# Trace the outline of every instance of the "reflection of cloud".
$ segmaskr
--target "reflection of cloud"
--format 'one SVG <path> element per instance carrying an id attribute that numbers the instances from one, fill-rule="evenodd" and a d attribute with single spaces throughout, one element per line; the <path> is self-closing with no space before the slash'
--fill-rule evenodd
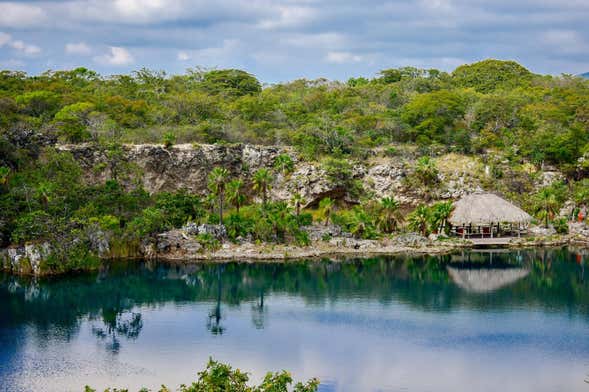
<path id="1" fill-rule="evenodd" d="M 250 306 L 226 307 L 227 334 L 212 337 L 202 323 L 213 303 L 175 303 L 153 308 L 145 307 L 136 310 L 142 313 L 145 327 L 135 343 L 122 346 L 115 363 L 107 352 L 91 350 L 96 338 L 87 331 L 87 325 L 67 343 L 51 340 L 43 342 L 44 347 L 37 347 L 35 341 L 27 340 L 25 371 L 19 375 L 23 390 L 43 390 L 45 384 L 65 391 L 86 383 L 100 389 L 109 386 L 124 386 L 136 391 L 143 386 L 157 388 L 162 383 L 172 387 L 193 381 L 197 371 L 203 368 L 210 356 L 252 373 L 254 381 L 260 381 L 266 371 L 289 370 L 298 381 L 316 376 L 336 387 L 337 391 L 406 390 L 454 391 L 459 390 L 496 391 L 500 379 L 502 391 L 584 391 L 585 364 L 589 358 L 589 345 L 586 341 L 586 323 L 572 323 L 567 313 L 553 314 L 521 310 L 517 312 L 491 313 L 463 310 L 446 314 L 420 311 L 399 303 L 383 305 L 375 301 L 339 301 L 318 305 L 310 305 L 299 298 L 285 295 L 272 295 L 265 300 L 271 309 L 265 316 L 272 321 L 261 331 L 251 324 Z M 57 353 L 66 363 L 76 363 L 75 372 L 49 375 L 33 365 L 49 353 Z"/>

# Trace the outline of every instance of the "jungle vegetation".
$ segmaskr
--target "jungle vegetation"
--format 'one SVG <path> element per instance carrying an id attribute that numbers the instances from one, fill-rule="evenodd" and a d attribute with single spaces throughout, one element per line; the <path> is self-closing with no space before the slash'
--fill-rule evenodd
<path id="1" fill-rule="evenodd" d="M 303 160 L 322 161 L 327 175 L 361 198 L 363 190 L 349 176 L 352 163 L 375 151 L 393 157 L 403 145 L 415 146 L 419 158 L 408 185 L 426 192 L 436 187 L 438 175 L 434 157 L 447 153 L 490 157 L 491 179 L 488 185 L 509 195 L 546 225 L 554 221 L 561 206 L 571 198 L 579 207 L 589 203 L 589 81 L 569 75 L 555 76 L 534 74 L 514 61 L 487 60 L 459 67 L 451 73 L 407 67 L 383 70 L 372 78 L 358 77 L 345 81 L 303 80 L 264 86 L 256 77 L 242 70 L 207 70 L 196 67 L 179 76 L 143 68 L 128 75 L 104 76 L 85 68 L 30 75 L 17 71 L 0 71 L 0 245 L 45 240 L 70 246 L 46 267 L 62 269 L 67 260 L 82 259 L 94 263 L 87 244 L 96 243 L 96 227 L 113 240 L 116 257 L 131 253 L 144 237 L 192 221 L 216 223 L 223 221 L 232 239 L 252 235 L 255 240 L 308 242 L 300 227 L 314 221 L 339 224 L 360 238 L 376 238 L 406 227 L 426 234 L 443 230 L 448 206 L 423 204 L 403 220 L 394 194 L 381 200 L 366 200 L 356 207 L 344 206 L 326 199 L 313 211 L 302 211 L 303 201 L 296 195 L 288 202 L 271 202 L 267 195 L 274 175 L 286 175 L 294 164 L 287 157 L 276 161 L 275 168 L 258 171 L 252 179 L 229 178 L 222 168 L 211 168 L 210 197 L 200 198 L 187 192 L 147 194 L 138 183 L 130 188 L 122 185 L 137 176 L 133 168 L 122 159 L 122 143 L 161 143 L 168 147 L 178 143 L 250 143 L 294 146 Z M 101 185 L 88 185 L 83 181 L 80 167 L 70 154 L 54 148 L 55 143 L 77 143 L 93 142 L 108 150 L 110 178 Z M 564 174 L 563 180 L 534 192 L 525 180 L 530 167 L 553 167 Z"/>

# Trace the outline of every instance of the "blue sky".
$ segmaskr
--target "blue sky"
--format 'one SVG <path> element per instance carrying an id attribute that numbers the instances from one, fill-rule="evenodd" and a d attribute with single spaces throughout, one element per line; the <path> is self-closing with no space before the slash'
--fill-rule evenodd
<path id="1" fill-rule="evenodd" d="M 51 1 L 0 1 L 0 69 L 24 70 L 30 73 L 85 66 L 104 74 L 123 73 L 144 67 L 178 73 L 195 66 L 245 69 L 266 83 L 304 78 L 346 79 L 351 76 L 371 76 L 382 69 L 407 65 L 451 71 L 460 64 L 487 58 L 514 59 L 537 73 L 579 73 L 589 71 L 589 0 L 403 0 L 399 1 L 295 0 L 55 0 Z"/>

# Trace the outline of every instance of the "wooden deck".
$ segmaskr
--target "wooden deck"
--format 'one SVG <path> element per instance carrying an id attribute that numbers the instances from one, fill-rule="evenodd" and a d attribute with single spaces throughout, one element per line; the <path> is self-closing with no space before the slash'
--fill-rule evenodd
<path id="1" fill-rule="evenodd" d="M 472 242 L 475 247 L 479 247 L 504 246 L 508 245 L 513 240 L 518 238 L 516 237 L 507 237 L 487 238 L 471 238 L 467 239 Z"/>

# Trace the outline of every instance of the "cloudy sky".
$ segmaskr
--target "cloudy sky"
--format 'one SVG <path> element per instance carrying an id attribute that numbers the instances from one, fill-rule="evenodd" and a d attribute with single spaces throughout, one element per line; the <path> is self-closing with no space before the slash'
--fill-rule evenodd
<path id="1" fill-rule="evenodd" d="M 83 65 L 104 74 L 123 73 L 143 67 L 178 73 L 196 65 L 221 68 L 232 67 L 248 70 L 265 82 L 285 81 L 301 77 L 343 79 L 353 76 L 371 76 L 381 69 L 409 65 L 418 67 L 451 70 L 460 64 L 486 58 L 515 59 L 535 72 L 556 74 L 589 72 L 589 0 L 395 0 L 389 1 L 311 0 L 69 0 L 4 2 L 0 0 L 0 69 L 17 69 L 35 73 L 50 69 L 64 69 Z"/>

